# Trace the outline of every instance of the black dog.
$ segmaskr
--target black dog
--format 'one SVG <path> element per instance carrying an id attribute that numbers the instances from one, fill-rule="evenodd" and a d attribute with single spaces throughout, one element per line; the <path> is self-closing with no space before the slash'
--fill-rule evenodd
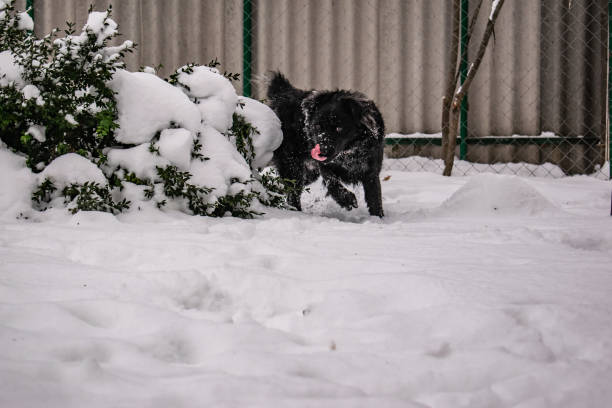
<path id="1" fill-rule="evenodd" d="M 283 143 L 274 153 L 273 160 L 281 177 L 296 180 L 298 189 L 296 193 L 289 196 L 289 204 L 301 211 L 300 197 L 303 187 L 313 182 L 321 175 L 330 195 L 339 205 L 348 210 L 358 207 L 355 195 L 343 186 L 342 182 L 350 184 L 362 183 L 368 208 L 371 215 L 382 217 L 383 213 L 379 174 L 382 166 L 384 142 L 384 123 L 381 115 L 374 103 L 362 94 L 343 90 L 329 91 L 306 91 L 294 88 L 283 75 L 277 72 L 273 74 L 268 89 L 268 97 L 270 105 L 281 121 L 283 134 Z"/>

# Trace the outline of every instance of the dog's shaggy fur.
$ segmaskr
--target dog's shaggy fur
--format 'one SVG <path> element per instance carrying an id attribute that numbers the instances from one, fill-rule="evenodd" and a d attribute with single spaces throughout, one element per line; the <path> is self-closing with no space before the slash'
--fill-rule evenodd
<path id="1" fill-rule="evenodd" d="M 342 183 L 353 184 L 362 183 L 366 201 L 370 215 L 382 217 L 383 213 L 380 181 L 379 176 L 382 164 L 384 143 L 384 123 L 381 115 L 374 103 L 362 94 L 343 90 L 329 91 L 308 91 L 296 89 L 281 73 L 273 73 L 268 88 L 268 98 L 271 107 L 282 121 L 283 141 L 281 145 L 274 153 L 273 161 L 282 177 L 295 180 L 298 188 L 296 193 L 289 197 L 289 204 L 301 211 L 300 198 L 301 192 L 304 186 L 313 182 L 321 175 L 330 196 L 341 206 L 348 210 L 357 207 L 357 201 L 354 194 L 345 188 Z"/>

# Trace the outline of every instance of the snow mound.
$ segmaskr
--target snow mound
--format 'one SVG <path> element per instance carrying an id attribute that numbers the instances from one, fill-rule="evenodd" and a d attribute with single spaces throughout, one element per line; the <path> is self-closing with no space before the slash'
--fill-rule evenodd
<path id="1" fill-rule="evenodd" d="M 87 182 L 95 182 L 101 185 L 107 185 L 107 180 L 101 170 L 93 163 L 87 159 L 75 153 L 69 153 L 56 158 L 46 167 L 44 171 L 39 174 L 39 182 L 43 182 L 47 178 L 53 182 L 56 188 L 61 189 L 74 183 L 79 184 L 83 184 Z"/>
<path id="2" fill-rule="evenodd" d="M 118 24 L 116 22 L 109 18 L 108 12 L 89 12 L 88 20 L 83 28 L 83 31 L 92 33 L 97 36 L 96 45 L 102 45 L 104 40 L 111 37 L 117 33 Z"/>
<path id="3" fill-rule="evenodd" d="M 205 66 L 196 66 L 188 70 L 186 66 L 179 69 L 178 82 L 183 86 L 183 90 L 188 96 L 194 100 L 201 113 L 204 122 L 222 133 L 227 131 L 232 125 L 232 116 L 238 101 L 235 90 L 230 81 L 213 68 Z"/>
<path id="4" fill-rule="evenodd" d="M 266 105 L 256 100 L 246 97 L 239 97 L 239 105 L 236 109 L 236 113 L 241 115 L 258 130 L 258 134 L 253 135 L 253 144 L 255 157 L 252 164 L 254 169 L 258 169 L 266 167 L 272 159 L 273 153 L 281 144 L 283 137 L 280 120 L 272 110 Z"/>
<path id="5" fill-rule="evenodd" d="M 18 29 L 21 30 L 26 30 L 33 31 L 34 29 L 34 22 L 27 12 L 22 12 L 17 15 L 18 19 Z"/>
<path id="6" fill-rule="evenodd" d="M 168 160 L 156 155 L 151 152 L 149 143 L 145 143 L 131 148 L 123 149 L 109 149 L 107 153 L 108 161 L 109 165 L 115 168 L 120 167 L 134 173 L 135 176 L 142 179 L 153 179 L 157 174 L 156 167 L 164 167 L 170 164 Z"/>
<path id="7" fill-rule="evenodd" d="M 489 174 L 482 174 L 473 177 L 463 186 L 459 189 L 438 208 L 443 212 L 450 214 L 479 215 L 492 214 L 515 215 L 535 215 L 555 211 L 556 207 L 539 192 L 525 181 L 515 176 L 509 176 Z"/>
<path id="8" fill-rule="evenodd" d="M 9 218 L 13 218 L 21 212 L 31 209 L 31 192 L 34 186 L 36 177 L 26 166 L 26 159 L 11 152 L 0 142 L 0 186 L 2 186 L 0 193 L 0 214 Z"/>
<path id="9" fill-rule="evenodd" d="M 117 103 L 119 114 L 119 128 L 115 138 L 120 142 L 130 144 L 138 144 L 151 141 L 157 132 L 170 127 L 171 122 L 193 132 L 197 131 L 201 122 L 201 115 L 198 109 L 181 90 L 169 84 L 160 78 L 152 74 L 141 72 L 131 72 L 120 70 L 115 73 L 113 80 L 109 82 L 109 87 L 116 92 Z"/>
<path id="10" fill-rule="evenodd" d="M 212 127 L 204 125 L 202 129 L 200 139 L 204 149 L 204 153 L 208 160 L 203 161 L 193 160 L 190 169 L 192 176 L 191 182 L 213 188 L 212 196 L 219 197 L 228 194 L 234 194 L 244 189 L 245 185 L 240 183 L 235 183 L 235 181 L 244 182 L 250 179 L 251 173 L 248 165 L 243 157 L 238 152 L 225 135 L 222 134 Z"/>
<path id="11" fill-rule="evenodd" d="M 23 68 L 16 64 L 13 56 L 10 51 L 2 51 L 0 54 L 0 87 L 5 87 L 11 84 L 15 85 L 17 89 L 21 89 L 25 84 L 22 78 L 23 72 Z"/>
<path id="12" fill-rule="evenodd" d="M 160 155 L 170 161 L 174 165 L 183 170 L 188 170 L 191 162 L 191 152 L 193 145 L 193 137 L 191 132 L 185 129 L 166 129 L 161 132 L 160 139 L 158 143 Z"/>

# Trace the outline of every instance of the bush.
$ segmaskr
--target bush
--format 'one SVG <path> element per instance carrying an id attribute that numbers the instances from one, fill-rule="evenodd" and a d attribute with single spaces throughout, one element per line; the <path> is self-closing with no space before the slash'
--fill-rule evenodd
<path id="1" fill-rule="evenodd" d="M 22 83 L 12 82 L 0 88 L 0 131 L 4 142 L 12 148 L 27 155 L 29 167 L 36 171 L 40 171 L 58 156 L 71 152 L 78 153 L 89 159 L 98 160 L 103 157 L 103 149 L 114 144 L 113 132 L 116 128 L 117 109 L 113 91 L 106 85 L 116 70 L 124 67 L 123 57 L 134 48 L 130 40 L 117 47 L 108 47 L 109 41 L 117 36 L 116 25 L 110 18 L 110 8 L 105 12 L 91 12 L 87 23 L 80 34 L 76 36 L 72 23 L 64 32 L 65 36 L 53 39 L 56 31 L 40 40 L 27 31 L 20 28 L 19 21 L 27 17 L 23 13 L 16 14 L 11 1 L 4 10 L 5 16 L 0 21 L 0 49 L 10 52 L 14 64 L 20 67 Z"/>
<path id="2" fill-rule="evenodd" d="M 275 116 L 260 123 L 267 126 L 262 133 L 249 121 L 262 115 L 261 108 L 248 119 L 248 111 L 238 111 L 246 102 L 239 103 L 231 82 L 239 77 L 235 74 L 218 72 L 216 59 L 208 67 L 191 64 L 180 68 L 165 82 L 147 69 L 143 72 L 132 73 L 125 70 L 123 59 L 135 46 L 130 40 L 118 46 L 109 46 L 110 41 L 118 35 L 117 25 L 110 17 L 112 9 L 101 12 L 90 11 L 87 22 L 80 33 L 76 34 L 72 23 L 60 36 L 57 30 L 39 40 L 30 31 L 32 23 L 27 14 L 16 12 L 12 1 L 0 4 L 0 139 L 15 152 L 26 157 L 26 163 L 38 176 L 38 184 L 32 195 L 33 208 L 43 210 L 55 206 L 66 206 L 71 212 L 95 210 L 115 213 L 125 211 L 135 204 L 141 208 L 149 203 L 160 208 L 168 206 L 196 215 L 251 217 L 260 213 L 253 208 L 255 198 L 265 205 L 283 207 L 284 182 L 269 173 L 263 174 L 253 165 L 267 162 L 280 142 L 280 124 Z M 259 102 L 249 100 L 249 108 Z"/>
<path id="3" fill-rule="evenodd" d="M 16 13 L 12 1 L 3 5 L 2 16 L 0 20 L 0 46 L 2 58 L 0 68 L 4 73 L 0 91 L 0 137 L 10 148 L 27 156 L 26 164 L 35 172 L 40 172 L 56 158 L 69 153 L 76 153 L 95 162 L 104 162 L 103 150 L 115 143 L 113 132 L 116 128 L 117 109 L 113 91 L 106 84 L 117 70 L 124 67 L 123 57 L 134 48 L 130 40 L 117 47 L 109 47 L 108 42 L 118 35 L 115 24 L 109 17 L 111 8 L 104 12 L 90 12 L 89 18 L 81 33 L 77 36 L 71 23 L 64 32 L 65 36 L 52 39 L 57 34 L 56 30 L 42 39 L 37 39 L 26 28 L 31 28 L 31 21 L 26 13 Z M 110 189 L 95 183 L 86 182 L 61 189 L 66 203 L 75 203 L 73 210 L 123 211 L 128 205 L 125 200 L 113 202 Z M 40 208 L 45 199 L 51 199 L 50 194 L 40 195 L 41 191 L 49 192 L 52 181 L 45 179 L 34 193 L 33 198 L 36 207 Z M 18 77 L 9 78 L 5 71 L 18 72 Z"/>

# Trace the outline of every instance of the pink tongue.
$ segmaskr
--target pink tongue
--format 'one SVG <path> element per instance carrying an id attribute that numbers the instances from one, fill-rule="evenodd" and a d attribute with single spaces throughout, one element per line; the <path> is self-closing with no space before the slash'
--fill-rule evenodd
<path id="1" fill-rule="evenodd" d="M 323 161 L 327 159 L 327 157 L 321 156 L 320 155 L 321 151 L 320 150 L 320 146 L 319 144 L 315 144 L 317 145 L 311 150 L 311 154 L 312 158 L 319 161 Z"/>

